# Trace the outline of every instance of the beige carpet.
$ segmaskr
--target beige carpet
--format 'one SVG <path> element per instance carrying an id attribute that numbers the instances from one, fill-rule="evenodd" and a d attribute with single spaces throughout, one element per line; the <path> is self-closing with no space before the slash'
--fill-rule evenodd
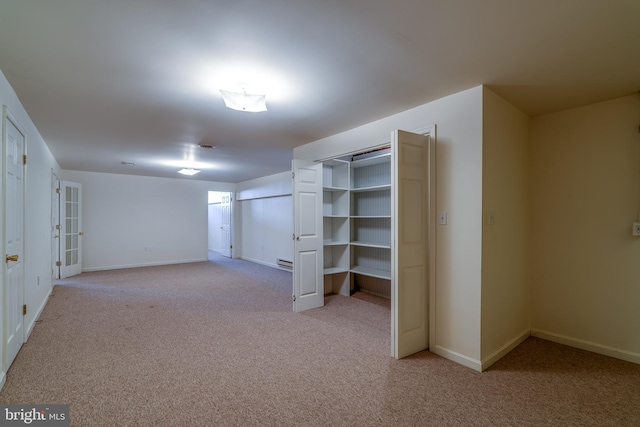
<path id="1" fill-rule="evenodd" d="M 640 426 L 640 366 L 537 339 L 530 338 L 487 371 L 481 374 L 424 351 L 399 362 L 389 357 L 389 304 L 377 304 L 369 298 L 327 297 L 326 307 L 301 314 L 292 313 L 290 273 L 242 261 L 220 258 L 212 262 L 87 273 L 59 282 L 33 333 L 9 371 L 4 389 L 0 393 L 0 403 L 70 403 L 72 426 L 431 426 L 447 425 L 582 426 Z"/>

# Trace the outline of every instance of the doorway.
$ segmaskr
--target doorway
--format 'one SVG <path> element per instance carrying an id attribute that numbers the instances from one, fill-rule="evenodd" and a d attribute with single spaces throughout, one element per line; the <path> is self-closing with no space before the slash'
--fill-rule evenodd
<path id="1" fill-rule="evenodd" d="M 232 232 L 232 207 L 233 197 L 231 192 L 209 191 L 208 194 L 208 259 L 211 260 L 216 254 L 231 258 L 233 257 Z"/>

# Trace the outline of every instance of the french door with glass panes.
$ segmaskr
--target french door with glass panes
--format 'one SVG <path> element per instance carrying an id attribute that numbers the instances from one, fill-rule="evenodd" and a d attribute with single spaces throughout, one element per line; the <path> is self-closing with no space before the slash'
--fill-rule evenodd
<path id="1" fill-rule="evenodd" d="M 61 181 L 61 191 L 60 216 L 61 220 L 60 241 L 60 278 L 69 277 L 81 273 L 81 260 L 82 238 L 83 234 L 82 229 L 82 188 L 81 184 L 67 181 Z"/>

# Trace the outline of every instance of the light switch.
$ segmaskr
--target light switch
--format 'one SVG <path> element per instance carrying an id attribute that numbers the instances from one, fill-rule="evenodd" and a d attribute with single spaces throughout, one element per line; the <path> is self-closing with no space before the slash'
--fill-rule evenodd
<path id="1" fill-rule="evenodd" d="M 445 211 L 440 211 L 438 215 L 438 223 L 441 225 L 446 225 L 447 223 L 447 212 Z"/>

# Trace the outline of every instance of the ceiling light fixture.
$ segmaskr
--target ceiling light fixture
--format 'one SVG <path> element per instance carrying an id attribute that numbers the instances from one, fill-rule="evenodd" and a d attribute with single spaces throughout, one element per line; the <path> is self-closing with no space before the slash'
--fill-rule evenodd
<path id="1" fill-rule="evenodd" d="M 192 176 L 202 171 L 191 168 L 184 168 L 180 170 L 177 172 L 184 175 Z"/>
<path id="2" fill-rule="evenodd" d="M 219 89 L 225 103 L 225 106 L 231 109 L 247 112 L 262 112 L 267 111 L 266 104 L 266 95 L 256 94 L 248 94 L 243 87 L 242 92 L 236 92 Z"/>

